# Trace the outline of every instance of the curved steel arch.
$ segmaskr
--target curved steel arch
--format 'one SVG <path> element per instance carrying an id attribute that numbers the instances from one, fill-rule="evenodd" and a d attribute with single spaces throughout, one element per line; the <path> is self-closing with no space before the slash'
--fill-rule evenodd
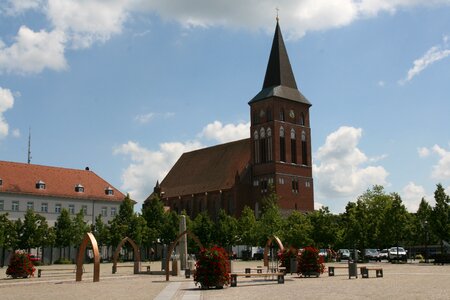
<path id="1" fill-rule="evenodd" d="M 191 237 L 196 243 L 199 247 L 201 249 L 203 249 L 204 248 L 202 244 L 196 235 L 189 231 L 190 230 L 186 230 L 184 231 L 178 235 L 174 242 L 171 245 L 167 254 L 166 261 L 165 269 L 166 273 L 166 281 L 169 281 L 169 260 L 172 253 L 176 245 L 183 235 L 186 235 Z"/>
<path id="2" fill-rule="evenodd" d="M 133 247 L 134 257 L 134 274 L 139 274 L 140 272 L 140 267 L 141 261 L 140 250 L 136 243 L 130 238 L 128 237 L 124 237 L 117 247 L 114 253 L 113 258 L 113 274 L 116 272 L 117 268 L 117 262 L 119 257 L 120 251 L 125 243 L 128 241 L 131 245 Z"/>
<path id="3" fill-rule="evenodd" d="M 91 243 L 93 249 L 94 255 L 94 267 L 93 282 L 99 282 L 100 276 L 100 258 L 98 246 L 95 236 L 91 232 L 87 232 L 80 246 L 77 258 L 76 275 L 76 281 L 82 281 L 83 270 L 84 256 L 86 248 L 89 242 Z"/>
<path id="4" fill-rule="evenodd" d="M 282 252 L 284 251 L 284 247 L 281 241 L 278 237 L 274 235 L 269 238 L 266 244 L 264 251 L 264 266 L 268 267 L 269 265 L 268 252 L 269 254 L 270 246 L 272 245 L 272 241 L 275 240 L 280 249 L 281 253 Z"/>

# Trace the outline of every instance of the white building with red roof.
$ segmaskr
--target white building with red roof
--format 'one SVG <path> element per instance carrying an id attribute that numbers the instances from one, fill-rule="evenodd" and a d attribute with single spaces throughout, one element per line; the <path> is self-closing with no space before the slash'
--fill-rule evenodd
<path id="1" fill-rule="evenodd" d="M 23 219 L 26 211 L 30 209 L 46 218 L 49 226 L 53 226 L 62 209 L 67 209 L 72 216 L 83 210 L 85 215 L 85 221 L 92 224 L 97 216 L 101 214 L 105 223 L 113 219 L 118 212 L 125 195 L 88 168 L 81 170 L 4 161 L 0 161 L 0 214 L 7 213 L 11 220 Z"/>

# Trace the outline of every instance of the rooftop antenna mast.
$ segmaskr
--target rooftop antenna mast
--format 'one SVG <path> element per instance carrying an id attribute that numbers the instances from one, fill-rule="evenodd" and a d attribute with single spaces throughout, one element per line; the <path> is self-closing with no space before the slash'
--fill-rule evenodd
<path id="1" fill-rule="evenodd" d="M 31 154 L 31 128 L 29 128 L 29 132 L 28 147 L 28 164 L 32 163 L 31 162 L 31 157 L 32 159 Z"/>

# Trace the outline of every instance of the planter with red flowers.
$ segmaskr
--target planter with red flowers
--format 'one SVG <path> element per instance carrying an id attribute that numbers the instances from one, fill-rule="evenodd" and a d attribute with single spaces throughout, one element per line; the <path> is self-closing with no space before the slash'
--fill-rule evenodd
<path id="1" fill-rule="evenodd" d="M 323 273 L 325 268 L 324 265 L 323 257 L 319 255 L 319 250 L 313 247 L 309 246 L 304 248 L 304 249 L 298 257 L 298 261 L 297 272 L 300 276 L 300 274 L 304 277 L 312 277 L 310 276 L 319 277 Z"/>
<path id="2" fill-rule="evenodd" d="M 229 268 L 228 267 L 229 262 L 228 253 L 222 248 L 217 246 L 213 246 L 215 247 L 202 249 L 198 257 L 196 264 L 196 270 L 194 276 L 195 285 L 199 284 L 202 289 L 215 288 L 223 288 L 224 285 L 228 285 L 230 280 Z"/>
<path id="3" fill-rule="evenodd" d="M 28 253 L 21 251 L 15 251 L 10 258 L 10 262 L 6 271 L 6 275 L 15 278 L 26 278 L 32 276 L 34 276 L 35 268 L 32 262 Z"/>

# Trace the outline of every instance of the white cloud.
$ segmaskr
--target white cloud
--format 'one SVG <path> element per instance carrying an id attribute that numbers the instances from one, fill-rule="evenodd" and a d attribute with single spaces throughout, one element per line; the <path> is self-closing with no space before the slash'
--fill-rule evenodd
<path id="1" fill-rule="evenodd" d="M 432 149 L 434 153 L 438 154 L 440 158 L 437 164 L 433 166 L 432 177 L 439 180 L 450 179 L 450 151 L 446 150 L 438 145 L 434 145 Z"/>
<path id="2" fill-rule="evenodd" d="M 426 200 L 433 199 L 430 201 L 434 201 L 432 196 L 427 195 L 424 187 L 417 185 L 413 182 L 409 182 L 402 190 L 401 195 L 402 200 L 409 212 L 416 212 L 419 207 L 422 198 L 425 197 Z M 433 203 L 428 202 L 432 205 Z"/>
<path id="3" fill-rule="evenodd" d="M 64 70 L 67 66 L 64 54 L 65 34 L 61 31 L 56 31 L 48 32 L 43 30 L 36 32 L 23 25 L 19 30 L 14 43 L 8 47 L 0 40 L 0 71 L 13 72 L 24 74 L 41 72 L 45 69 L 59 70 Z"/>
<path id="4" fill-rule="evenodd" d="M 152 192 L 157 180 L 161 181 L 173 165 L 178 159 L 182 153 L 194 150 L 203 147 L 198 141 L 182 143 L 177 142 L 160 144 L 158 151 L 152 151 L 147 149 L 132 141 L 127 142 L 114 149 L 113 153 L 117 155 L 124 155 L 130 157 L 131 163 L 123 172 L 122 177 L 123 184 L 121 188 L 125 191 L 130 193 L 131 198 L 141 203 Z"/>
<path id="5" fill-rule="evenodd" d="M 225 126 L 219 121 L 215 121 L 207 125 L 203 129 L 199 136 L 202 137 L 215 140 L 221 143 L 223 143 L 241 139 L 248 138 L 250 135 L 250 122 L 245 123 L 233 124 L 226 124 Z"/>
<path id="6" fill-rule="evenodd" d="M 327 136 L 326 140 L 324 145 L 320 147 L 315 155 L 315 161 L 320 163 L 313 165 L 313 173 L 315 177 L 315 182 L 316 192 L 320 201 L 324 202 L 329 201 L 335 202 L 337 198 L 342 198 L 342 205 L 346 201 L 355 200 L 357 196 L 374 184 L 385 185 L 388 172 L 381 166 L 367 166 L 372 161 L 357 147 L 362 134 L 362 129 L 358 128 L 342 126 L 336 131 Z M 325 205 L 336 206 L 336 202 L 332 204 L 324 203 Z"/>
<path id="7" fill-rule="evenodd" d="M 12 108 L 14 104 L 14 98 L 12 92 L 8 89 L 0 87 L 0 139 L 4 138 L 8 135 L 9 131 L 9 126 L 5 119 L 3 115 L 5 111 Z"/>
<path id="8" fill-rule="evenodd" d="M 130 141 L 115 148 L 112 152 L 116 155 L 123 155 L 130 158 L 131 163 L 122 173 L 122 184 L 121 188 L 125 191 L 130 193 L 131 197 L 138 202 L 142 202 L 152 191 L 157 180 L 161 181 L 183 153 L 205 147 L 201 140 L 202 138 L 213 139 L 218 142 L 222 143 L 249 137 L 249 123 L 244 124 L 240 123 L 236 125 L 232 124 L 223 125 L 218 120 L 205 126 L 201 133 L 197 135 L 197 140 L 182 142 L 163 143 L 159 145 L 159 149 L 155 151 L 147 149 L 141 146 L 137 142 Z M 172 114 L 162 114 L 163 117 Z"/>
<path id="9" fill-rule="evenodd" d="M 429 149 L 425 147 L 420 147 L 422 148 L 418 148 L 418 153 L 421 158 L 426 157 L 430 155 L 430 151 Z"/>
<path id="10" fill-rule="evenodd" d="M 72 47 L 77 48 L 86 48 L 91 46 L 94 42 L 99 41 L 103 42 L 109 40 L 111 36 L 122 32 L 123 25 L 128 18 L 130 9 L 133 7 L 134 0 L 111 0 L 107 1 L 101 0 L 48 0 L 46 12 L 48 17 L 56 28 L 65 32 L 70 38 Z"/>
<path id="11" fill-rule="evenodd" d="M 155 113 L 151 112 L 149 113 L 138 115 L 134 118 L 135 121 L 141 124 L 146 124 L 155 119 L 156 118 L 160 118 L 167 119 L 173 117 L 175 114 L 171 112 L 161 113 Z"/>
<path id="12" fill-rule="evenodd" d="M 0 70 L 22 73 L 38 73 L 45 69 L 62 70 L 67 66 L 64 55 L 66 46 L 74 49 L 87 48 L 98 42 L 106 42 L 114 36 L 121 34 L 126 23 L 138 15 L 146 14 L 157 15 L 168 21 L 174 21 L 186 28 L 200 27 L 204 28 L 221 26 L 231 28 L 243 28 L 247 30 L 262 30 L 273 33 L 273 22 L 268 22 L 268 16 L 275 15 L 275 8 L 279 6 L 282 28 L 287 38 L 299 38 L 309 31 L 325 30 L 348 25 L 361 18 L 374 17 L 381 12 L 395 13 L 397 9 L 418 6 L 449 5 L 449 0 L 433 0 L 429 1 L 407 0 L 307 0 L 300 1 L 284 0 L 262 0 L 235 1 L 225 0 L 209 1 L 203 0 L 183 1 L 173 0 L 157 1 L 135 0 L 8 0 L 0 5 L 0 9 L 14 15 L 31 9 L 38 10 L 50 21 L 51 27 L 33 33 L 46 41 L 49 47 L 48 57 L 44 57 L 42 49 L 35 44 L 31 47 L 25 47 L 26 52 L 17 50 L 21 49 L 19 41 L 7 49 L 0 40 L 0 57 L 3 56 L 3 62 L 0 58 Z M 444 50 L 431 53 L 429 59 L 417 64 L 415 74 L 432 62 L 440 59 L 447 54 Z M 21 62 L 27 62 L 22 68 Z"/>
<path id="13" fill-rule="evenodd" d="M 13 129 L 12 134 L 13 137 L 18 138 L 22 135 L 21 134 L 20 130 L 16 128 L 17 129 Z"/>
<path id="14" fill-rule="evenodd" d="M 385 86 L 385 82 L 381 80 L 379 81 L 378 81 L 377 85 L 380 87 L 384 87 Z"/>
<path id="15" fill-rule="evenodd" d="M 38 9 L 42 4 L 42 0 L 6 0 L 4 4 L 0 4 L 0 8 L 4 8 L 2 9 L 9 15 L 16 15 L 24 12 L 31 9 Z"/>
<path id="16" fill-rule="evenodd" d="M 445 58 L 450 55 L 450 49 L 447 48 L 447 41 L 448 37 L 444 35 L 443 41 L 443 45 L 434 46 L 429 49 L 421 58 L 417 59 L 413 62 L 413 67 L 408 70 L 407 77 L 399 81 L 400 84 L 404 84 L 409 81 L 414 77 L 421 73 L 421 72 L 434 63 Z"/>

